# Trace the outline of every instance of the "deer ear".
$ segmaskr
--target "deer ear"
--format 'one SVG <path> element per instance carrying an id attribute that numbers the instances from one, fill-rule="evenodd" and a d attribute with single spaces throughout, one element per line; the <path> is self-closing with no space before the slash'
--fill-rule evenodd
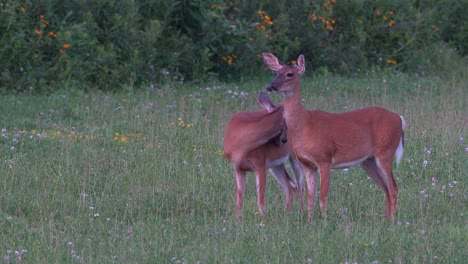
<path id="1" fill-rule="evenodd" d="M 305 70 L 305 59 L 303 54 L 301 54 L 298 58 L 297 63 L 297 67 L 298 71 L 301 75 L 304 74 Z"/>
<path id="2" fill-rule="evenodd" d="M 261 106 L 269 112 L 271 112 L 277 108 L 273 103 L 271 100 L 271 99 L 266 93 L 262 92 L 259 93 L 258 101 Z"/>
<path id="3" fill-rule="evenodd" d="M 277 71 L 283 67 L 283 66 L 279 61 L 273 54 L 269 53 L 263 53 L 263 55 L 264 61 L 267 67 L 274 71 Z"/>

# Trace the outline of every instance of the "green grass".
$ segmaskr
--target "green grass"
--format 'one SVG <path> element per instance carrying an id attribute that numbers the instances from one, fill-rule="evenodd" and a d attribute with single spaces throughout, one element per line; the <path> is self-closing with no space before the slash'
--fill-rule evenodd
<path id="1" fill-rule="evenodd" d="M 383 218 L 385 207 L 383 194 L 360 168 L 333 171 L 328 207 L 328 220 L 325 225 L 317 207 L 311 225 L 296 201 L 291 216 L 283 211 L 284 194 L 271 176 L 268 180 L 265 217 L 257 215 L 254 176 L 249 176 L 243 217 L 239 222 L 234 219 L 234 187 L 232 168 L 222 154 L 222 141 L 225 125 L 234 111 L 260 109 L 255 100 L 258 93 L 270 79 L 251 81 L 242 84 L 168 85 L 152 90 L 127 91 L 117 94 L 94 92 L 59 91 L 47 96 L 25 94 L 2 96 L 0 125 L 3 129 L 0 139 L 0 262 L 51 263 L 311 263 L 461 263 L 468 258 L 466 247 L 468 234 L 467 221 L 468 122 L 467 79 L 461 77 L 446 79 L 377 74 L 352 78 L 334 77 L 304 78 L 302 86 L 303 97 L 306 107 L 340 112 L 370 105 L 381 105 L 402 114 L 406 120 L 406 149 L 402 163 L 395 171 L 399 188 L 399 204 L 394 222 Z M 281 101 L 280 95 L 272 95 L 275 101 Z"/>

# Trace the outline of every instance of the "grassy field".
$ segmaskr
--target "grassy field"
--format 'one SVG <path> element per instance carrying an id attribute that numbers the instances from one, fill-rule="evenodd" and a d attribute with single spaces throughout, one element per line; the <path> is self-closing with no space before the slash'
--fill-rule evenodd
<path id="1" fill-rule="evenodd" d="M 299 211 L 299 203 L 295 201 L 293 214 L 288 215 L 283 210 L 284 194 L 272 177 L 268 178 L 265 217 L 260 217 L 257 213 L 254 177 L 249 175 L 243 219 L 237 221 L 233 218 L 235 205 L 233 174 L 231 166 L 223 155 L 222 139 L 227 121 L 235 111 L 260 109 L 255 100 L 258 93 L 271 79 L 251 81 L 242 84 L 172 85 L 111 94 L 97 92 L 59 91 L 47 96 L 23 94 L 2 96 L 0 123 L 2 134 L 0 138 L 0 263 L 47 263 L 461 263 L 468 259 L 467 190 L 468 162 L 468 79 L 461 77 L 445 79 L 376 74 L 352 78 L 336 77 L 303 78 L 302 87 L 305 107 L 339 112 L 371 105 L 383 106 L 403 115 L 406 120 L 406 148 L 402 162 L 395 172 L 399 191 L 399 202 L 394 222 L 381 217 L 385 212 L 384 195 L 360 168 L 333 171 L 328 206 L 328 221 L 325 225 L 317 207 L 311 224 L 307 223 L 306 213 Z M 272 95 L 275 102 L 281 101 L 280 95 Z"/>

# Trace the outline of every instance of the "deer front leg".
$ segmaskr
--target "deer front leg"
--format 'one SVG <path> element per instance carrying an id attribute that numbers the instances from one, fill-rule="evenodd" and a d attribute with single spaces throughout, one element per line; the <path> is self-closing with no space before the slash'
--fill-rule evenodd
<path id="1" fill-rule="evenodd" d="M 329 189 L 330 185 L 330 177 L 331 169 L 330 164 L 324 164 L 319 167 L 320 179 L 320 206 L 322 214 L 322 215 L 326 221 L 327 216 L 326 211 L 328 196 Z"/>
<path id="2" fill-rule="evenodd" d="M 291 156 L 289 160 L 291 164 L 293 172 L 295 176 L 295 179 L 297 194 L 298 199 L 300 203 L 300 207 L 301 213 L 304 209 L 304 205 L 303 186 L 303 170 L 300 164 L 295 158 Z"/>
<path id="3" fill-rule="evenodd" d="M 307 204 L 308 218 L 310 223 L 313 213 L 315 200 L 316 186 L 316 176 L 317 170 L 314 168 L 304 168 L 307 187 Z"/>
<path id="4" fill-rule="evenodd" d="M 281 164 L 281 165 L 271 168 L 270 171 L 278 182 L 282 187 L 285 193 L 286 199 L 285 204 L 285 208 L 288 213 L 292 213 L 293 195 L 294 189 L 290 181 L 290 178 L 288 174 L 284 165 L 285 164 Z"/>
<path id="5" fill-rule="evenodd" d="M 256 175 L 257 198 L 257 202 L 260 215 L 262 215 L 263 217 L 265 206 L 265 199 L 266 179 L 266 172 L 265 167 L 261 166 L 258 166 L 255 171 Z"/>

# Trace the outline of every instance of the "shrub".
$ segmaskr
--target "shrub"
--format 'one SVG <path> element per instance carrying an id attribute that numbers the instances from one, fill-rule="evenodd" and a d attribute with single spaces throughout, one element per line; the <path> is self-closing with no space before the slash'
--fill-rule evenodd
<path id="1" fill-rule="evenodd" d="M 237 80 L 242 76 L 257 75 L 261 62 L 261 52 L 272 52 L 284 59 L 296 58 L 301 52 L 308 58 L 307 63 L 319 72 L 330 72 L 350 74 L 376 67 L 393 70 L 431 74 L 435 72 L 434 64 L 440 69 L 449 67 L 439 65 L 467 55 L 468 31 L 464 18 L 468 8 L 466 1 L 427 1 L 322 0 L 274 3 L 266 0 L 241 1 L 187 0 L 136 0 L 70 1 L 48 0 L 37 1 L 27 0 L 20 2 L 9 0 L 1 2 L 0 30 L 2 34 L 0 41 L 0 90 L 23 90 L 45 91 L 71 86 L 83 89 L 98 89 L 111 90 L 126 87 L 156 86 L 165 81 L 207 80 L 214 78 L 225 80 Z M 433 50 L 448 51 L 430 57 Z"/>

